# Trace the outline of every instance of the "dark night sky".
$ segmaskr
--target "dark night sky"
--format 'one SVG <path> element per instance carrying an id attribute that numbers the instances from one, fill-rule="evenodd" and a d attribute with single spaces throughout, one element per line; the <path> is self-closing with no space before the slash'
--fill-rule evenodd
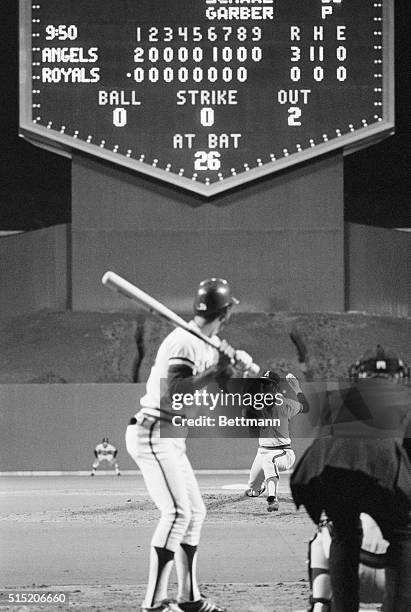
<path id="1" fill-rule="evenodd" d="M 2 148 L 2 156 L 0 160 L 0 230 L 26 230 L 39 228 L 70 221 L 70 160 L 34 147 L 18 137 L 18 49 L 17 0 L 2 0 L 1 39 L 5 49 L 2 54 L 3 66 L 0 125 Z M 409 50 L 409 9 L 407 0 L 399 0 L 396 4 L 395 51 L 396 73 L 396 135 L 374 146 L 351 155 L 345 158 L 345 216 L 347 221 L 390 227 L 411 227 L 410 200 L 409 109 L 410 105 Z"/>

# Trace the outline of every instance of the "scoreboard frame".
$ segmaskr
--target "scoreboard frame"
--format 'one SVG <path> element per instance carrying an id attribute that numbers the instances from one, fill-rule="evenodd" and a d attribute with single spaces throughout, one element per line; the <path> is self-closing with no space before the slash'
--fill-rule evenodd
<path id="1" fill-rule="evenodd" d="M 35 106 L 33 95 L 33 33 L 32 29 L 33 17 L 33 2 L 29 0 L 19 0 L 19 57 L 20 79 L 19 136 L 29 141 L 34 145 L 64 156 L 70 158 L 76 153 L 101 159 L 149 177 L 198 194 L 207 198 L 286 169 L 312 160 L 317 157 L 339 151 L 346 155 L 373 144 L 393 134 L 395 126 L 394 103 L 394 0 L 381 0 L 383 17 L 382 26 L 382 92 L 383 115 L 380 121 L 330 140 L 277 159 L 272 163 L 266 163 L 215 182 L 206 184 L 195 179 L 180 175 L 155 166 L 84 141 L 67 134 L 58 132 L 33 122 L 33 110 Z"/>

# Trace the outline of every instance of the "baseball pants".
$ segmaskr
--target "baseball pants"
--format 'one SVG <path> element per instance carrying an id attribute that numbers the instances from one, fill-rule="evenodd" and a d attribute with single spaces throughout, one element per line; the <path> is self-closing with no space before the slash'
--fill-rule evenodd
<path id="1" fill-rule="evenodd" d="M 142 424 L 131 424 L 127 427 L 126 436 L 126 446 L 128 452 L 140 469 L 148 492 L 161 514 L 160 519 L 151 540 L 151 546 L 163 548 L 176 552 L 180 544 L 197 545 L 199 541 L 202 525 L 206 515 L 206 510 L 195 475 L 186 454 L 185 440 L 180 438 L 172 438 L 160 437 L 160 428 L 159 421 L 145 418 Z"/>
<path id="2" fill-rule="evenodd" d="M 281 449 L 259 447 L 255 458 L 251 467 L 248 485 L 248 487 L 257 493 L 261 490 L 263 482 L 271 478 L 279 479 L 279 472 L 291 469 L 295 461 L 295 455 L 292 449 Z"/>
<path id="3" fill-rule="evenodd" d="M 115 458 L 111 457 L 100 457 L 96 458 L 92 465 L 92 469 L 97 469 L 100 465 L 102 463 L 107 463 L 111 467 L 117 468 L 118 466 L 115 460 Z"/>

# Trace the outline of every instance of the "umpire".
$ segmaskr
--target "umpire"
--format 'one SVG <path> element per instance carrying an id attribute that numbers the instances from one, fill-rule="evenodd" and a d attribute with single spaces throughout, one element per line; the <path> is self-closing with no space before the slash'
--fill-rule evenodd
<path id="1" fill-rule="evenodd" d="M 324 510 L 333 524 L 332 540 L 330 551 L 330 572 L 333 612 L 357 612 L 359 607 L 359 588 L 358 569 L 361 541 L 360 512 L 366 513 L 374 518 L 390 545 L 387 558 L 384 612 L 411 612 L 411 463 L 403 441 L 411 436 L 411 388 L 396 383 L 392 372 L 379 361 L 370 365 L 363 377 L 350 384 L 342 382 L 333 385 L 333 389 L 327 391 L 327 400 L 319 435 L 300 459 L 291 478 L 291 491 L 297 507 L 304 505 L 313 521 L 317 524 Z"/>

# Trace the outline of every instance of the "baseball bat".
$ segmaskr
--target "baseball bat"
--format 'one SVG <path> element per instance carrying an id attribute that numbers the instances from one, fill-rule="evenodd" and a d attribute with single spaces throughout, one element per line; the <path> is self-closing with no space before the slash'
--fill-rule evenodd
<path id="1" fill-rule="evenodd" d="M 102 283 L 106 286 L 143 306 L 153 313 L 163 318 L 175 326 L 183 329 L 219 351 L 220 349 L 220 342 L 201 333 L 201 331 L 194 329 L 181 317 L 154 298 L 122 277 L 111 271 L 107 271 L 102 278 Z M 260 372 L 260 367 L 253 362 L 249 369 L 251 374 L 256 375 Z"/>

